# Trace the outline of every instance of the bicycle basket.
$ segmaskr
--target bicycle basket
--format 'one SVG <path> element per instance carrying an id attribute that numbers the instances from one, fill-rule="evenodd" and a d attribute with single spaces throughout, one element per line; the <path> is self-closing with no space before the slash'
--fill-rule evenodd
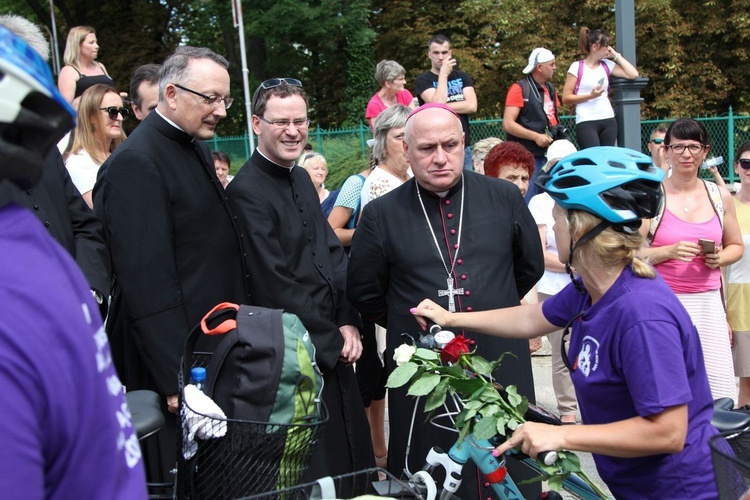
<path id="1" fill-rule="evenodd" d="M 383 469 L 377 468 L 372 468 L 365 470 L 333 477 L 322 478 L 317 481 L 303 484 L 282 490 L 272 491 L 244 498 L 243 500 L 315 500 L 352 498 L 363 495 L 375 495 L 392 498 L 415 498 L 421 500 L 425 498 L 407 484 L 399 480 Z M 385 474 L 386 480 L 379 480 L 378 473 Z"/>
<path id="2" fill-rule="evenodd" d="M 207 427 L 218 429 L 223 426 L 227 432 L 221 437 L 206 439 L 194 438 L 195 453 L 187 458 L 183 451 L 188 449 L 190 438 L 187 412 L 181 410 L 180 419 L 181 439 L 178 440 L 177 484 L 177 498 L 189 500 L 208 499 L 214 500 L 235 499 L 263 492 L 282 489 L 297 485 L 306 470 L 327 418 L 325 406 L 321 403 L 317 421 L 309 424 L 275 424 L 242 420 L 213 418 L 194 412 L 208 420 Z M 211 353 L 193 353 L 193 366 L 206 366 L 210 360 Z M 190 408 L 184 401 L 184 382 L 188 375 L 182 371 L 179 375 L 180 409 Z M 211 429 L 206 434 L 212 434 Z"/>
<path id="3" fill-rule="evenodd" d="M 750 431 L 722 433 L 711 438 L 709 442 L 719 498 L 721 500 L 734 500 L 750 498 Z"/>

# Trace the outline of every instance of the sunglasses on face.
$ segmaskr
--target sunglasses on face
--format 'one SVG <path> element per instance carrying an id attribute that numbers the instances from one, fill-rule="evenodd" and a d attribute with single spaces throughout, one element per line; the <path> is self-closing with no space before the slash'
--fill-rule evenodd
<path id="1" fill-rule="evenodd" d="M 127 108 L 123 107 L 109 106 L 111 107 L 105 107 L 99 109 L 107 112 L 109 119 L 113 120 L 117 119 L 118 114 L 122 115 L 123 119 L 127 118 L 129 115 L 129 111 Z"/>
<path id="2" fill-rule="evenodd" d="M 651 142 L 658 145 L 662 144 L 664 142 L 663 138 L 654 138 Z"/>
<path id="3" fill-rule="evenodd" d="M 737 160 L 740 167 L 744 170 L 750 170 L 750 158 L 744 158 Z"/>
<path id="4" fill-rule="evenodd" d="M 259 85 L 259 89 L 263 90 L 267 90 L 278 87 L 285 83 L 292 86 L 299 87 L 304 87 L 301 81 L 297 79 L 291 78 L 273 78 L 263 82 Z M 253 100 L 252 107 L 254 111 L 257 107 L 256 105 L 261 93 L 256 91 L 255 99 Z"/>

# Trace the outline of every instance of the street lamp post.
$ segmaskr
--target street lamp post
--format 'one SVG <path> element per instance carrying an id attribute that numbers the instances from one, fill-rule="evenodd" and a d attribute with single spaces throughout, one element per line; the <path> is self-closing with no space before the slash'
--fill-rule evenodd
<path id="1" fill-rule="evenodd" d="M 245 41 L 244 23 L 243 21 L 241 0 L 231 0 L 234 26 L 239 29 L 239 35 L 243 82 L 243 86 L 245 101 L 245 107 L 247 123 L 248 138 L 250 147 L 250 153 L 253 154 L 255 146 L 252 127 L 252 106 L 249 88 L 249 70 L 247 64 Z"/>

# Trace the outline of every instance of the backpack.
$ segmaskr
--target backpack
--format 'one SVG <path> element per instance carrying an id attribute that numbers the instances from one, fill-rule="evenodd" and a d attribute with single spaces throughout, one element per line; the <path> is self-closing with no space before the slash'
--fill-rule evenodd
<path id="1" fill-rule="evenodd" d="M 577 95 L 579 89 L 584 67 L 584 60 L 582 59 L 578 61 L 578 67 L 577 78 L 573 93 L 575 95 Z M 610 69 L 608 65 L 601 59 L 600 63 L 604 70 L 608 80 L 609 80 L 610 76 Z M 575 114 L 575 106 L 570 106 L 570 114 Z"/>
<path id="2" fill-rule="evenodd" d="M 227 303 L 218 305 L 207 314 L 200 323 L 202 334 L 225 336 L 215 349 L 208 365 L 204 393 L 213 399 L 230 419 L 281 424 L 297 424 L 314 423 L 319 416 L 318 411 L 322 388 L 322 376 L 315 361 L 315 350 L 308 332 L 296 315 L 273 309 Z"/>
<path id="3" fill-rule="evenodd" d="M 720 190 L 716 184 L 710 181 L 703 180 L 704 185 L 712 204 L 714 211 L 718 216 L 721 227 L 723 228 L 723 219 L 724 213 Z M 657 213 L 650 221 L 649 231 L 647 237 L 647 241 L 650 245 L 654 239 L 664 213 L 666 206 L 666 195 L 663 196 Z M 662 192 L 664 192 L 662 187 Z"/>
<path id="4" fill-rule="evenodd" d="M 315 361 L 315 350 L 308 332 L 296 315 L 273 309 L 227 303 L 221 303 L 209 312 L 193 330 L 186 340 L 182 363 L 182 381 L 188 376 L 193 362 L 206 367 L 207 374 L 203 392 L 214 400 L 227 416 L 227 431 L 224 437 L 199 442 L 196 455 L 189 459 L 178 456 L 177 498 L 227 500 L 292 486 L 298 483 L 305 471 L 325 417 L 321 397 L 323 377 Z M 196 341 L 206 336 L 223 336 L 206 365 L 204 353 L 194 352 Z"/>

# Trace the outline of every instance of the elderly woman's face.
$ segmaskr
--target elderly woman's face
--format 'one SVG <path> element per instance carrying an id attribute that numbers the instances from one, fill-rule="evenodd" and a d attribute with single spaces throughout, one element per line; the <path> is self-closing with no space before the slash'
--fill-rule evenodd
<path id="1" fill-rule="evenodd" d="M 397 127 L 389 130 L 386 139 L 386 162 L 396 168 L 408 168 L 408 159 L 405 153 L 403 145 L 404 132 L 405 128 L 403 127 Z"/>
<path id="2" fill-rule="evenodd" d="M 392 80 L 385 84 L 395 93 L 403 91 L 405 87 L 406 81 L 405 75 L 401 74 Z"/>
<path id="3" fill-rule="evenodd" d="M 520 189 L 522 196 L 525 196 L 528 189 L 530 176 L 528 170 L 525 166 L 511 165 L 506 165 L 501 167 L 498 176 L 498 178 L 506 180 L 513 183 Z"/>
<path id="4" fill-rule="evenodd" d="M 327 176 L 327 167 L 318 159 L 314 158 L 305 163 L 305 168 L 308 172 L 315 185 L 318 186 L 323 185 Z"/>

